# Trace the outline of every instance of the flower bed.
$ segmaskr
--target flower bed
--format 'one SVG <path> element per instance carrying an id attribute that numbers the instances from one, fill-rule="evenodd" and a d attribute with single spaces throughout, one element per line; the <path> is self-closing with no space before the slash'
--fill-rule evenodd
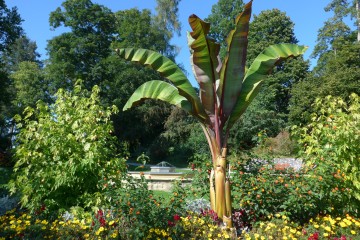
<path id="1" fill-rule="evenodd" d="M 317 240 L 322 239 L 341 240 L 360 239 L 360 220 L 347 215 L 342 217 L 323 216 L 312 219 L 307 223 L 303 225 L 292 222 L 284 215 L 278 214 L 268 216 L 268 220 L 255 223 L 251 231 L 243 231 L 243 233 L 236 237 L 235 231 L 221 226 L 214 212 L 210 211 L 203 211 L 199 214 L 193 213 L 186 214 L 186 216 L 174 215 L 172 220 L 167 221 L 167 227 L 162 228 L 149 226 L 147 230 L 141 237 L 135 233 L 127 236 L 122 233 L 127 232 L 126 228 L 132 228 L 131 224 L 124 223 L 122 217 L 112 218 L 110 211 L 106 212 L 100 210 L 91 217 L 80 219 L 74 217 L 64 220 L 64 216 L 59 217 L 51 221 L 46 219 L 42 219 L 38 216 L 19 212 L 13 210 L 0 217 L 0 239 L 95 239 L 99 238 L 104 239 L 248 239 L 298 239 Z"/>

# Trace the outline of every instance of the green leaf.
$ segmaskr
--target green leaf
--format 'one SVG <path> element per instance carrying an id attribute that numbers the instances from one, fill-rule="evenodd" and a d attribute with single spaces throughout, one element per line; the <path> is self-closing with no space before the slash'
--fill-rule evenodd
<path id="1" fill-rule="evenodd" d="M 207 38 L 208 33 L 210 28 L 210 24 L 203 21 L 195 15 L 191 15 L 189 18 L 189 23 L 193 31 L 194 32 L 190 32 L 191 38 L 188 37 L 192 55 L 191 56 L 191 61 L 195 77 L 199 85 L 200 89 L 200 98 L 203 105 L 206 111 L 210 115 L 214 115 L 215 111 L 215 104 L 217 100 L 216 91 L 216 83 L 219 79 L 218 69 L 220 64 L 219 61 L 218 56 L 220 49 L 220 45 L 212 40 Z"/>
<path id="2" fill-rule="evenodd" d="M 251 15 L 252 0 L 245 6 L 244 10 L 236 19 L 235 25 L 236 23 L 235 29 L 231 31 L 227 38 L 227 46 L 228 44 L 227 54 L 220 72 L 220 83 L 218 91 L 218 96 L 220 96 L 220 107 L 222 110 L 223 117 L 225 121 L 229 116 L 235 105 L 238 97 L 240 93 L 242 86 L 242 81 L 244 77 L 247 52 L 248 40 L 249 23 Z"/>
<path id="3" fill-rule="evenodd" d="M 176 64 L 166 57 L 156 52 L 144 49 L 138 49 L 126 48 L 124 49 L 116 49 L 117 52 L 120 57 L 133 62 L 137 62 L 150 67 L 161 74 L 165 78 L 172 82 L 177 89 L 180 95 L 185 97 L 192 105 L 193 111 L 200 120 L 207 123 L 209 122 L 209 118 L 206 114 L 198 96 L 195 90 L 185 75 L 181 70 Z"/>
<path id="4" fill-rule="evenodd" d="M 306 51 L 307 47 L 294 44 L 278 44 L 267 47 L 263 52 L 259 54 L 250 67 L 247 71 L 243 81 L 241 93 L 240 93 L 233 111 L 230 116 L 227 127 L 229 130 L 236 121 L 245 111 L 248 106 L 257 94 L 259 92 L 262 81 L 264 81 L 275 65 L 284 60 L 290 57 L 298 56 L 302 54 Z"/>
<path id="5" fill-rule="evenodd" d="M 124 111 L 132 107 L 141 103 L 146 99 L 156 99 L 164 101 L 182 108 L 190 113 L 195 114 L 192 110 L 190 102 L 184 97 L 180 95 L 178 89 L 172 85 L 163 81 L 157 80 L 153 80 L 147 82 L 143 84 L 137 89 L 135 91 L 124 106 L 123 111 Z"/>

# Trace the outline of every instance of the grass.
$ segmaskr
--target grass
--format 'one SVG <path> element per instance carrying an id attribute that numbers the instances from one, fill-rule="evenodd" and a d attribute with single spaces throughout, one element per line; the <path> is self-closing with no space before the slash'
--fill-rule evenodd
<path id="1" fill-rule="evenodd" d="M 169 201 L 171 199 L 172 195 L 172 193 L 167 191 L 158 190 L 154 190 L 152 191 L 154 196 L 156 199 L 163 198 L 166 200 L 164 201 Z"/>

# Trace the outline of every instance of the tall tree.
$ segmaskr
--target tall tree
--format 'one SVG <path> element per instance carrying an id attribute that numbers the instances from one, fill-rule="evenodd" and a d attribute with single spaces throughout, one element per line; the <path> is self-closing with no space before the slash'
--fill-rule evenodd
<path id="1" fill-rule="evenodd" d="M 53 84 L 51 92 L 55 92 L 58 87 L 71 88 L 75 80 L 79 78 L 84 80 L 84 84 L 88 90 L 93 86 L 101 82 L 102 76 L 98 74 L 100 60 L 110 55 L 111 52 L 110 47 L 115 31 L 115 17 L 111 10 L 101 5 L 92 3 L 90 0 L 67 0 L 62 3 L 62 7 L 58 8 L 50 14 L 50 25 L 54 28 L 61 26 L 69 27 L 71 31 L 60 35 L 50 40 L 47 47 L 49 58 L 49 62 L 47 65 L 47 70 L 48 76 Z"/>
<path id="2" fill-rule="evenodd" d="M 335 16 L 334 17 L 334 18 L 341 19 L 347 16 L 350 16 L 351 18 L 356 20 L 354 25 L 356 26 L 357 30 L 357 40 L 359 43 L 360 39 L 360 0 L 333 0 L 325 7 L 325 11 L 330 12 L 328 11 L 333 11 Z"/>
<path id="3" fill-rule="evenodd" d="M 11 73 L 17 70 L 18 66 L 21 62 L 26 61 L 37 63 L 39 66 L 43 66 L 40 60 L 37 59 L 41 56 L 40 55 L 37 51 L 37 47 L 36 42 L 32 41 L 26 36 L 23 35 L 14 41 L 14 43 L 9 46 L 9 51 L 8 51 L 3 55 L 3 59 L 6 64 L 8 73 Z"/>
<path id="4" fill-rule="evenodd" d="M 306 124 L 310 119 L 311 113 L 314 111 L 312 105 L 316 98 L 322 98 L 328 95 L 340 97 L 347 101 L 351 93 L 360 94 L 360 68 L 359 70 L 360 62 L 360 44 L 349 43 L 344 45 L 336 51 L 336 56 L 334 52 L 328 52 L 329 60 L 322 68 L 320 76 L 317 71 L 309 75 L 308 77 L 296 84 L 292 90 L 292 97 L 290 103 L 291 108 L 290 109 L 289 117 L 292 124 Z M 352 39 L 356 41 L 356 36 L 353 35 Z"/>
<path id="5" fill-rule="evenodd" d="M 17 10 L 16 6 L 11 9 L 7 8 L 7 5 L 6 5 L 4 0 L 0 0 L 0 53 L 4 51 L 9 46 L 22 34 L 23 30 L 21 26 L 22 19 L 21 18 L 17 11 Z"/>
<path id="6" fill-rule="evenodd" d="M 244 4 L 243 0 L 220 0 L 212 6 L 211 13 L 208 17 L 204 19 L 207 22 L 211 22 L 212 26 L 209 33 L 209 37 L 213 38 L 215 41 L 221 44 L 220 56 L 223 58 L 226 54 L 227 43 L 226 40 L 228 33 L 234 28 L 236 16 L 243 11 Z"/>
<path id="7" fill-rule="evenodd" d="M 307 123 L 313 110 L 312 105 L 316 98 L 320 98 L 331 95 L 347 99 L 353 91 L 358 94 L 360 93 L 359 71 L 358 67 L 360 64 L 359 60 L 360 54 L 359 55 L 360 44 L 357 38 L 358 33 L 349 27 L 343 19 L 347 16 L 357 17 L 356 8 L 358 1 L 346 0 L 333 0 L 326 6 L 325 11 L 333 12 L 333 16 L 325 22 L 323 27 L 319 29 L 317 43 L 311 56 L 318 58 L 317 64 L 312 73 L 307 78 L 295 85 L 292 94 L 290 113 L 290 119 L 293 124 L 303 124 Z"/>
<path id="8" fill-rule="evenodd" d="M 13 117 L 17 114 L 21 114 L 26 106 L 35 106 L 35 103 L 39 100 L 48 100 L 46 92 L 47 85 L 44 81 L 41 66 L 41 62 L 36 58 L 40 55 L 36 51 L 36 44 L 30 40 L 25 36 L 21 36 L 10 46 L 8 51 L 6 51 L 2 57 L 3 62 L 6 67 L 7 76 L 9 83 L 7 90 L 8 94 L 8 103 L 3 108 L 3 112 L 5 121 L 3 127 L 3 136 L 8 139 L 12 139 L 16 133 L 15 123 Z M 8 140 L 9 147 L 12 141 Z"/>
<path id="9" fill-rule="evenodd" d="M 11 136 L 9 136 L 9 131 L 8 120 L 12 117 L 9 113 L 9 107 L 11 103 L 11 98 L 12 96 L 10 88 L 11 86 L 11 82 L 9 78 L 9 73 L 5 62 L 3 57 L 6 53 L 10 51 L 10 47 L 12 43 L 14 43 L 16 39 L 20 37 L 23 31 L 21 24 L 22 20 L 15 7 L 11 9 L 8 8 L 4 0 L 0 0 L 0 152 L 10 149 L 11 143 Z"/>
<path id="10" fill-rule="evenodd" d="M 45 102 L 50 102 L 49 97 L 46 91 L 47 84 L 44 79 L 44 75 L 42 70 L 36 62 L 22 61 L 18 66 L 16 71 L 11 74 L 11 78 L 15 89 L 15 97 L 13 101 L 13 106 L 18 109 L 15 110 L 17 114 L 21 114 L 23 110 L 27 107 L 35 107 L 37 101 L 41 100 Z"/>
<path id="11" fill-rule="evenodd" d="M 179 37 L 181 34 L 181 24 L 178 18 L 178 6 L 181 0 L 156 0 L 157 2 L 155 19 L 157 24 L 160 28 L 161 30 L 166 31 L 166 33 L 169 39 L 173 38 L 173 33 L 176 33 Z"/>
<path id="12" fill-rule="evenodd" d="M 318 63 L 315 69 L 316 73 L 321 75 L 321 71 L 324 66 L 331 57 L 332 54 L 329 52 L 334 52 L 335 54 L 338 49 L 349 40 L 349 36 L 357 33 L 357 41 L 360 41 L 360 23 L 359 18 L 360 14 L 359 7 L 359 0 L 333 0 L 323 9 L 327 12 L 332 12 L 333 16 L 325 22 L 323 27 L 319 29 L 317 43 L 312 53 L 312 57 L 319 58 Z M 357 30 L 353 31 L 349 25 L 345 21 L 345 17 L 348 17 L 349 15 L 352 19 L 356 19 L 353 24 L 357 25 Z"/>
<path id="13" fill-rule="evenodd" d="M 156 10 L 156 14 L 154 18 L 155 25 L 157 25 L 157 28 L 162 32 L 164 40 L 168 43 L 163 51 L 159 51 L 163 54 L 170 57 L 170 58 L 174 59 L 177 54 L 177 50 L 176 46 L 170 44 L 170 40 L 175 32 L 179 37 L 181 33 L 181 24 L 178 17 L 178 6 L 181 0 L 156 0 L 157 2 Z"/>
<path id="14" fill-rule="evenodd" d="M 166 31 L 159 27 L 158 23 L 154 19 L 152 15 L 151 11 L 146 9 L 141 11 L 135 8 L 127 10 L 119 11 L 115 13 L 116 21 L 116 36 L 114 44 L 113 43 L 112 48 L 130 47 L 145 48 L 158 51 L 174 59 L 175 56 L 173 52 L 168 52 L 169 49 L 174 48 L 170 44 L 168 36 Z"/>

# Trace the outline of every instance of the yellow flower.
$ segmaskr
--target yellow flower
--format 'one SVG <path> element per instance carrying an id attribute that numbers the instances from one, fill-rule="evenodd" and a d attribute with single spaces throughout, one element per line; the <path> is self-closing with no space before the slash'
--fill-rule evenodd
<path id="1" fill-rule="evenodd" d="M 100 227 L 98 231 L 101 232 L 105 230 L 104 227 Z"/>
<path id="2" fill-rule="evenodd" d="M 88 234 L 84 234 L 84 238 L 89 238 L 90 235 Z"/>
<path id="3" fill-rule="evenodd" d="M 351 234 L 355 235 L 357 233 L 353 230 L 351 230 Z"/>
<path id="4" fill-rule="evenodd" d="M 344 223 L 343 221 L 338 224 L 342 227 L 342 228 L 347 227 L 346 223 Z"/>
<path id="5" fill-rule="evenodd" d="M 47 220 L 43 220 L 42 219 L 41 224 L 47 225 L 48 224 Z"/>
<path id="6" fill-rule="evenodd" d="M 75 224 L 79 224 L 81 222 L 77 219 L 74 219 L 73 222 Z"/>
<path id="7" fill-rule="evenodd" d="M 327 225 L 324 229 L 329 232 L 331 232 L 331 228 L 328 226 Z"/>
<path id="8" fill-rule="evenodd" d="M 344 221 L 348 226 L 352 225 L 352 222 L 348 220 L 346 222 L 344 219 Z"/>
<path id="9" fill-rule="evenodd" d="M 111 236 L 112 238 L 116 238 L 117 237 L 117 233 L 115 231 Z"/>
<path id="10" fill-rule="evenodd" d="M 316 224 L 314 226 L 316 229 L 320 227 L 318 226 L 320 225 Z"/>
<path id="11" fill-rule="evenodd" d="M 112 226 L 114 223 L 114 221 L 113 220 L 109 222 L 108 225 Z"/>
<path id="12" fill-rule="evenodd" d="M 323 235 L 324 237 L 328 237 L 330 235 L 328 233 L 324 233 Z"/>
<path id="13" fill-rule="evenodd" d="M 254 234 L 255 239 L 257 239 L 261 236 L 257 233 Z"/>

